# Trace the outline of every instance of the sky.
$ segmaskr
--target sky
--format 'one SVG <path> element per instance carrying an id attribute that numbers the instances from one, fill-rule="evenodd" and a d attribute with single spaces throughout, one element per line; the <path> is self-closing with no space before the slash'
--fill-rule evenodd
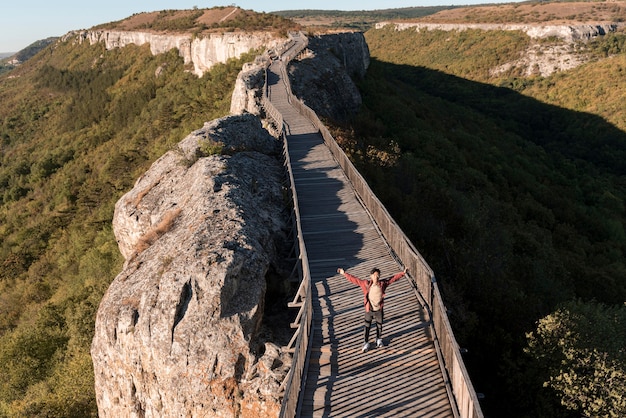
<path id="1" fill-rule="evenodd" d="M 200 0 L 119 0 L 95 1 L 59 0 L 55 1 L 45 0 L 7 0 L 0 8 L 0 53 L 17 52 L 38 40 L 53 36 L 61 36 L 72 30 L 86 29 L 99 24 L 120 20 L 137 13 L 173 9 L 209 8 L 217 6 L 227 6 L 234 5 L 259 12 L 268 12 L 282 10 L 309 9 L 338 10 L 365 10 L 442 5 L 456 5 L 490 3 L 495 1 L 483 0 L 323 0 L 302 0 L 298 1 L 276 0 L 240 0 L 236 2 L 204 2 Z"/>

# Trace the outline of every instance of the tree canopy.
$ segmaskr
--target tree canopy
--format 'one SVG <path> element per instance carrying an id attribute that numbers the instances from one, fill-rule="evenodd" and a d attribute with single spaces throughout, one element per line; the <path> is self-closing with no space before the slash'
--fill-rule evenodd
<path id="1" fill-rule="evenodd" d="M 96 416 L 93 368 L 89 353 L 98 305 L 109 284 L 120 270 L 123 262 L 112 231 L 112 219 L 115 202 L 156 159 L 205 122 L 228 114 L 234 82 L 242 65 L 253 58 L 253 54 L 215 66 L 201 78 L 187 72 L 177 50 L 153 57 L 148 45 L 106 51 L 103 44 L 76 43 L 70 40 L 50 46 L 0 80 L 0 363 L 0 417 L 54 416 L 59 417 Z"/>
<path id="2" fill-rule="evenodd" d="M 620 92 L 626 91 L 626 79 L 620 75 L 626 65 L 626 56 L 620 46 L 606 59 L 600 52 L 592 63 L 547 77 L 524 77 L 516 72 L 494 75 L 488 70 L 513 58 L 528 44 L 525 35 L 516 32 L 452 31 L 394 31 L 387 28 L 365 32 L 373 60 L 365 78 L 358 83 L 363 97 L 362 109 L 349 126 L 335 126 L 335 135 L 380 198 L 435 271 L 458 341 L 469 350 L 464 357 L 475 388 L 486 395 L 482 406 L 488 415 L 513 417 L 536 416 L 569 417 L 577 414 L 564 407 L 562 388 L 542 386 L 548 380 L 540 364 L 525 353 L 526 334 L 535 330 L 537 321 L 555 312 L 563 303 L 578 299 L 619 307 L 626 299 L 626 177 L 626 136 Z M 599 52 L 608 44 L 619 44 L 625 36 L 615 34 L 586 47 Z"/>
<path id="3" fill-rule="evenodd" d="M 554 312 L 541 319 L 535 331 L 527 335 L 528 343 L 527 352 L 548 371 L 545 385 L 560 393 L 561 403 L 569 409 L 579 412 L 586 417 L 621 417 L 626 415 L 626 305 L 618 306 L 609 306 L 595 302 L 583 302 L 578 300 L 566 303 Z"/>

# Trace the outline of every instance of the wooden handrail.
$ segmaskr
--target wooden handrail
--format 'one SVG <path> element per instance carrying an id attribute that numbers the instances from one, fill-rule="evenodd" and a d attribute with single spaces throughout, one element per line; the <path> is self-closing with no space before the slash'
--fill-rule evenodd
<path id="1" fill-rule="evenodd" d="M 426 304 L 431 317 L 435 338 L 435 342 L 438 346 L 450 383 L 453 400 L 461 418 L 482 418 L 483 414 L 479 404 L 477 396 L 466 369 L 457 343 L 452 331 L 440 293 L 433 272 L 421 255 L 397 224 L 329 132 L 313 111 L 296 98 L 292 96 L 292 104 L 298 108 L 301 113 L 311 120 L 320 132 L 334 157 L 352 183 L 353 187 L 377 225 L 392 250 L 405 267 L 409 270 L 410 276 Z"/>
<path id="2" fill-rule="evenodd" d="M 312 307 L 310 275 L 308 257 L 302 232 L 299 206 L 289 153 L 289 145 L 286 138 L 286 131 L 282 116 L 267 97 L 268 88 L 267 81 L 267 66 L 266 69 L 266 83 L 263 90 L 262 105 L 266 113 L 276 126 L 283 143 L 283 155 L 288 176 L 293 203 L 294 225 L 297 239 L 298 259 L 302 276 L 298 292 L 292 306 L 300 305 L 300 310 L 296 320 L 293 325 L 298 325 L 294 334 L 295 340 L 292 348 L 293 337 L 287 349 L 293 352 L 292 365 L 288 374 L 281 385 L 281 390 L 284 390 L 281 408 L 279 417 L 296 417 L 299 404 L 299 396 L 305 381 L 304 376 L 308 362 L 308 356 L 310 352 L 311 336 L 311 327 L 313 311 Z M 292 39 L 281 49 L 280 59 L 284 62 L 288 62 L 306 47 L 307 42 L 300 44 L 296 42 L 291 34 Z M 281 70 L 285 78 L 284 64 L 281 64 Z M 284 79 L 288 84 L 288 79 Z M 290 87 L 287 92 L 291 92 Z"/>

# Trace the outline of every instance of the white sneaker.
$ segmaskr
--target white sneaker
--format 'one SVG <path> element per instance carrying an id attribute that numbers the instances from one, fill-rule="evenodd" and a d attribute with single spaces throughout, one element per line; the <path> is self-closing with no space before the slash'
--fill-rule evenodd
<path id="1" fill-rule="evenodd" d="M 366 342 L 363 347 L 362 350 L 362 352 L 367 352 L 369 350 L 370 346 L 369 342 Z"/>
<path id="2" fill-rule="evenodd" d="M 382 339 L 377 339 L 376 344 L 377 348 L 380 348 L 384 346 L 383 341 Z"/>

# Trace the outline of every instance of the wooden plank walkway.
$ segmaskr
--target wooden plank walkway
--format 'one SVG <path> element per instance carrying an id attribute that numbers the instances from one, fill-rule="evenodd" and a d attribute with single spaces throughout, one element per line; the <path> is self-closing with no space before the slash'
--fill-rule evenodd
<path id="1" fill-rule="evenodd" d="M 274 62 L 268 72 L 269 99 L 282 115 L 287 127 L 288 151 L 291 159 L 302 222 L 302 228 L 310 265 L 313 297 L 313 338 L 304 392 L 301 396 L 300 417 L 454 417 L 453 411 L 424 312 L 406 277 L 389 286 L 386 297 L 383 336 L 385 346 L 362 354 L 363 336 L 363 298 L 361 290 L 335 271 L 341 266 L 352 274 L 365 279 L 373 267 L 381 268 L 383 278 L 390 276 L 401 270 L 345 176 L 312 123 L 300 114 L 289 102 L 286 88 L 280 79 L 280 62 Z M 376 335 L 372 326 L 370 341 Z"/>

